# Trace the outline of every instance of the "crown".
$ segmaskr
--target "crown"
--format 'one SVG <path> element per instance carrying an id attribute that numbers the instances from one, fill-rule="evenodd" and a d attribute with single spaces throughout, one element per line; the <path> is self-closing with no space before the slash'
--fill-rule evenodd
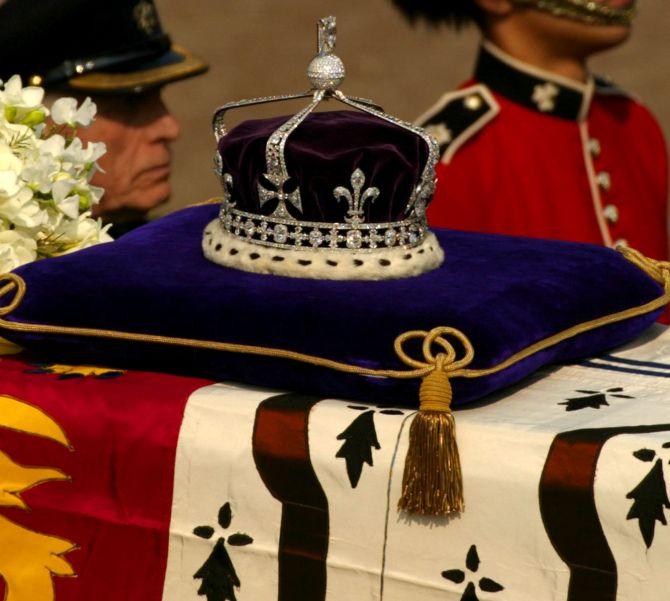
<path id="1" fill-rule="evenodd" d="M 426 223 L 426 208 L 434 194 L 435 180 L 434 168 L 440 154 L 437 142 L 425 130 L 388 114 L 370 100 L 345 95 L 339 88 L 346 76 L 342 60 L 334 54 L 336 42 L 336 18 L 328 17 L 318 21 L 318 53 L 306 69 L 311 88 L 308 92 L 230 102 L 217 109 L 212 122 L 217 144 L 215 167 L 223 189 L 219 221 L 207 226 L 203 242 L 206 256 L 217 263 L 250 271 L 292 276 L 337 279 L 381 279 L 413 275 L 435 268 L 443 261 L 442 251 Z M 292 116 L 244 122 L 228 133 L 224 117 L 233 109 L 309 97 L 309 104 Z M 356 111 L 315 112 L 326 100 L 334 100 Z"/>

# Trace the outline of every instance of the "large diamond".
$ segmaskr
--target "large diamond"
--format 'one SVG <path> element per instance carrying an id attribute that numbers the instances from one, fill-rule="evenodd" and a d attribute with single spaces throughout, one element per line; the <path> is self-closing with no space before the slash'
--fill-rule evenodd
<path id="1" fill-rule="evenodd" d="M 363 239 L 363 233 L 359 230 L 352 230 L 347 233 L 346 238 L 346 244 L 347 248 L 352 249 L 360 249 L 362 245 Z"/>
<path id="2" fill-rule="evenodd" d="M 288 239 L 288 229 L 286 225 L 282 224 L 277 224 L 274 228 L 273 234 L 273 238 L 276 243 L 281 244 L 285 244 Z"/>
<path id="3" fill-rule="evenodd" d="M 244 224 L 243 228 L 245 233 L 248 238 L 251 238 L 254 234 L 256 229 L 252 221 L 248 219 Z"/>
<path id="4" fill-rule="evenodd" d="M 319 247 L 323 243 L 324 237 L 322 233 L 317 229 L 313 229 L 309 235 L 309 242 L 311 246 L 315 247 Z"/>
<path id="5" fill-rule="evenodd" d="M 387 247 L 391 247 L 395 245 L 397 240 L 397 235 L 395 231 L 396 230 L 390 229 L 386 231 L 384 238 L 385 244 Z"/>

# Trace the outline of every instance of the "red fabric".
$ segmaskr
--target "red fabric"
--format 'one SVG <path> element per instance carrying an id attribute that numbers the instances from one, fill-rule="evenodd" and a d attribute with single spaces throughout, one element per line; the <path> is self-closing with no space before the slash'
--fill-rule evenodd
<path id="1" fill-rule="evenodd" d="M 547 115 L 524 107 L 494 93 L 501 109 L 498 115 L 459 149 L 448 165 L 438 164 L 438 183 L 436 195 L 428 214 L 432 226 L 603 244 L 603 237 L 599 228 L 588 176 L 578 122 Z M 586 123 L 590 137 L 599 140 L 602 148 L 600 156 L 593 159 L 595 172 L 606 171 L 611 175 L 612 185 L 610 191 L 601 190 L 602 206 L 615 204 L 620 214 L 617 224 L 607 224 L 613 242 L 622 239 L 648 256 L 659 259 L 668 258 L 667 221 L 668 170 L 666 146 L 659 126 L 646 108 L 637 102 L 621 95 L 595 93 Z"/>
<path id="2" fill-rule="evenodd" d="M 50 440 L 0 428 L 0 450 L 23 466 L 46 466 L 60 469 L 71 477 L 71 482 L 46 482 L 22 494 L 31 511 L 0 507 L 0 515 L 36 532 L 69 540 L 80 547 L 63 556 L 74 568 L 77 578 L 53 577 L 57 601 L 157 601 L 161 599 L 166 565 L 176 446 L 185 405 L 192 392 L 211 383 L 204 380 L 141 372 L 128 372 L 116 378 L 104 379 L 91 376 L 61 380 L 57 374 L 29 374 L 30 366 L 14 358 L 0 357 L 0 395 L 13 396 L 40 408 L 64 429 L 73 448 L 69 450 Z M 4 587 L 0 578 L 0 598 Z"/>

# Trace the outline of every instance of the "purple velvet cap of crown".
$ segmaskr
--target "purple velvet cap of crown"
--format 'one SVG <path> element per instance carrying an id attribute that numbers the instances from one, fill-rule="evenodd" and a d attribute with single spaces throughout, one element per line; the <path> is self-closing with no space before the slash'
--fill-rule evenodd
<path id="1" fill-rule="evenodd" d="M 302 198 L 302 213 L 289 205 L 288 210 L 294 218 L 306 221 L 343 223 L 347 210 L 347 202 L 336 200 L 333 192 L 339 185 L 351 190 L 351 176 L 356 169 L 360 169 L 366 177 L 364 188 L 377 187 L 380 191 L 379 198 L 365 206 L 365 219 L 366 223 L 398 221 L 407 216 L 407 205 L 427 161 L 428 149 L 424 140 L 415 134 L 375 116 L 352 111 L 317 112 L 308 116 L 289 137 L 285 150 L 286 166 L 291 179 L 285 186 L 285 191 L 292 191 L 298 184 Z M 232 199 L 236 202 L 235 208 L 252 213 L 269 215 L 277 207 L 275 199 L 261 209 L 257 185 L 267 171 L 265 154 L 267 140 L 290 116 L 269 119 L 245 121 L 220 140 L 218 147 L 223 166 L 223 173 L 229 173 L 233 179 Z"/>

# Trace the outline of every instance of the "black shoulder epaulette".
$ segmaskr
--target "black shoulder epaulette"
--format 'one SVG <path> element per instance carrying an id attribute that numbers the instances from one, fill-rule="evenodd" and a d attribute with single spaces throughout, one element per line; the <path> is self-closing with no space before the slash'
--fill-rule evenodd
<path id="1" fill-rule="evenodd" d="M 445 94 L 437 103 L 417 120 L 417 124 L 427 129 L 438 141 L 443 163 L 449 163 L 458 149 L 468 140 L 479 131 L 499 113 L 500 107 L 486 86 L 482 84 L 476 84 L 466 88 Z"/>

